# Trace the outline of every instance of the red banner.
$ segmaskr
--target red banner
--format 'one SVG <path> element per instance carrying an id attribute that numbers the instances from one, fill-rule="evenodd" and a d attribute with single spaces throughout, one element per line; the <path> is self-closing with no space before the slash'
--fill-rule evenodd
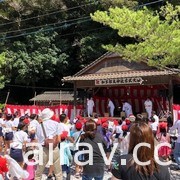
<path id="1" fill-rule="evenodd" d="M 6 105 L 5 110 L 7 113 L 12 114 L 16 112 L 16 111 L 20 112 L 20 115 L 24 115 L 25 113 L 25 112 L 29 114 L 35 113 L 33 114 L 38 114 L 45 108 L 47 108 L 47 106 L 37 106 L 31 105 L 33 106 L 23 105 Z M 52 109 L 54 112 L 54 113 L 58 115 L 63 113 L 67 114 L 70 119 L 73 119 L 74 117 L 74 110 L 73 105 L 60 105 L 56 106 L 49 106 L 48 108 Z M 79 115 L 81 111 L 84 108 L 80 105 L 79 105 L 77 106 L 76 107 L 76 115 Z"/>
<path id="2" fill-rule="evenodd" d="M 180 120 L 180 105 L 176 104 L 174 104 L 173 107 L 173 113 L 174 123 L 176 120 Z"/>

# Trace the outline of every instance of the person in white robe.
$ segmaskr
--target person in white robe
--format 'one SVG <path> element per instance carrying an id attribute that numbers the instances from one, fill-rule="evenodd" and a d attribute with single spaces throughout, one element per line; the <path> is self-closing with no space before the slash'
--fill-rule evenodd
<path id="1" fill-rule="evenodd" d="M 89 99 L 87 99 L 87 105 L 88 117 L 94 116 L 93 115 L 93 109 L 95 105 L 92 97 Z"/>
<path id="2" fill-rule="evenodd" d="M 151 100 L 149 99 L 151 98 L 147 98 L 147 99 L 144 103 L 145 109 L 148 115 L 148 116 L 149 121 L 152 115 L 152 107 L 153 105 Z"/>
<path id="3" fill-rule="evenodd" d="M 130 105 L 128 102 L 124 101 L 123 104 L 122 111 L 124 111 L 126 115 L 126 117 L 129 117 L 129 115 L 133 114 L 132 109 L 131 103 Z"/>
<path id="4" fill-rule="evenodd" d="M 110 117 L 114 117 L 114 111 L 115 107 L 113 103 L 109 97 L 108 100 L 108 106 L 110 114 Z"/>

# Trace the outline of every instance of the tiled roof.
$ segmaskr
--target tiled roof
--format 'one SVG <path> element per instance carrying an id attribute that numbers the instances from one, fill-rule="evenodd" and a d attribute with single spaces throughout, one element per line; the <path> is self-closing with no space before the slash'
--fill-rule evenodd
<path id="1" fill-rule="evenodd" d="M 47 91 L 42 94 L 38 95 L 35 97 L 31 99 L 29 100 L 31 101 L 61 101 L 59 100 L 64 101 L 73 101 L 74 99 L 74 93 L 71 91 Z"/>
<path id="2" fill-rule="evenodd" d="M 130 71 L 122 72 L 106 73 L 92 74 L 80 76 L 68 76 L 63 78 L 64 81 L 68 81 L 85 80 L 91 80 L 108 79 L 118 78 L 131 77 L 142 77 L 155 76 L 159 76 L 168 75 L 177 74 L 177 73 L 167 70 L 149 70 L 145 71 L 144 70 L 140 71 Z"/>

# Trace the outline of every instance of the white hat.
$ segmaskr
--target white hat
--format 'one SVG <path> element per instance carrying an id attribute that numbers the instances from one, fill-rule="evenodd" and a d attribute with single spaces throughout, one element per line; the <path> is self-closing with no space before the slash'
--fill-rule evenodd
<path id="1" fill-rule="evenodd" d="M 128 119 L 132 122 L 134 122 L 136 118 L 132 113 L 131 116 L 130 114 Z"/>
<path id="2" fill-rule="evenodd" d="M 39 115 L 41 119 L 42 117 L 43 122 L 44 121 L 51 119 L 54 114 L 54 113 L 51 109 L 47 108 L 45 108 Z"/>

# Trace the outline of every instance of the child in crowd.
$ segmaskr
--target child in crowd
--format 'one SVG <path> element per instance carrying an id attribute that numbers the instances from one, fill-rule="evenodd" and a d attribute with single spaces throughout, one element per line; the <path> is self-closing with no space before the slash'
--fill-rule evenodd
<path id="1" fill-rule="evenodd" d="M 130 133 L 128 131 L 128 126 L 126 125 L 122 125 L 122 129 L 123 133 L 121 134 L 119 138 L 120 143 L 119 147 L 120 146 L 119 152 L 120 150 L 120 155 L 128 154 L 129 142 L 129 137 Z"/>
<path id="2" fill-rule="evenodd" d="M 157 131 L 158 127 L 158 124 L 153 117 L 151 120 L 151 122 L 150 126 L 153 132 L 154 136 L 155 138 L 156 136 Z"/>
<path id="3" fill-rule="evenodd" d="M 94 120 L 97 124 L 98 118 L 98 114 L 95 114 L 94 116 Z"/>
<path id="4" fill-rule="evenodd" d="M 124 116 L 122 116 L 121 120 L 122 118 L 122 125 L 126 125 L 126 121 L 125 123 L 126 117 Z"/>
<path id="5" fill-rule="evenodd" d="M 4 180 L 5 178 L 5 173 L 9 172 L 8 171 L 8 164 L 6 158 L 4 158 L 4 157 L 0 155 L 0 180 Z"/>
<path id="6" fill-rule="evenodd" d="M 100 117 L 96 123 L 97 125 L 97 133 L 102 134 L 104 134 L 102 132 L 102 128 L 101 124 L 102 124 Z"/>
<path id="7" fill-rule="evenodd" d="M 30 123 L 28 127 L 28 131 L 29 137 L 31 140 L 31 142 L 36 142 L 36 140 L 35 136 L 36 130 L 39 125 L 38 119 L 38 115 L 34 114 L 31 114 L 30 117 Z"/>
<path id="8" fill-rule="evenodd" d="M 20 122 L 18 126 L 18 130 L 19 131 L 15 132 L 11 145 L 10 152 L 10 156 L 19 163 L 20 166 L 23 167 L 24 160 L 23 157 L 23 150 L 25 150 L 25 147 L 28 140 L 28 135 L 25 131 L 27 130 L 28 126 L 29 123 L 26 121 L 22 122 Z"/>
<path id="9" fill-rule="evenodd" d="M 30 147 L 28 149 L 27 147 L 26 153 L 31 153 L 28 157 L 28 163 L 25 163 L 24 166 L 24 170 L 26 170 L 29 174 L 28 178 L 24 179 L 25 180 L 35 180 L 35 174 L 36 166 L 34 165 L 35 161 L 33 158 L 34 158 L 33 149 L 34 148 Z"/>
<path id="10" fill-rule="evenodd" d="M 130 122 L 129 118 L 126 118 L 125 120 L 126 124 L 124 125 L 127 125 L 128 129 L 128 132 L 131 126 L 131 120 Z"/>
<path id="11" fill-rule="evenodd" d="M 112 145 L 112 137 L 113 133 L 108 129 L 108 123 L 106 122 L 102 124 L 102 127 L 103 137 L 107 145 L 106 150 L 106 155 L 108 159 L 110 156 Z M 107 167 L 109 172 L 110 169 L 110 166 Z"/>
<path id="12" fill-rule="evenodd" d="M 119 137 L 122 132 L 122 120 L 120 120 L 119 119 L 118 124 L 115 128 L 115 138 L 118 139 L 118 143 L 119 141 Z"/>
<path id="13" fill-rule="evenodd" d="M 157 134 L 157 138 L 159 142 L 160 143 L 170 143 L 170 136 L 168 132 L 167 134 L 167 123 L 161 122 L 159 125 L 159 131 L 161 131 Z M 159 148 L 158 153 L 159 157 L 162 157 L 165 161 L 166 159 L 167 161 L 170 156 L 172 150 L 170 150 L 172 149 L 166 146 L 163 146 Z"/>
<path id="14" fill-rule="evenodd" d="M 71 152 L 69 146 L 68 147 L 69 141 L 67 140 L 68 136 L 68 132 L 67 131 L 63 131 L 61 135 L 60 150 L 60 156 L 62 168 L 63 176 L 66 176 L 66 180 L 70 180 L 70 166 L 72 161 L 72 157 Z"/>
<path id="15" fill-rule="evenodd" d="M 73 155 L 77 152 L 78 152 L 79 148 L 78 147 L 79 142 L 80 142 L 82 131 L 82 123 L 79 121 L 77 121 L 75 125 L 76 132 L 74 133 L 72 137 L 73 137 L 74 142 L 74 146 L 73 149 L 74 147 L 73 152 L 74 150 Z M 76 164 L 75 165 L 75 173 L 76 171 L 75 177 L 79 177 L 82 172 L 82 167 Z"/>
<path id="16" fill-rule="evenodd" d="M 0 113 L 0 153 L 2 151 L 4 144 L 3 134 L 4 122 L 3 115 L 4 114 Z"/>
<path id="17" fill-rule="evenodd" d="M 10 147 L 10 143 L 12 142 L 13 136 L 13 129 L 14 131 L 13 126 L 14 126 L 13 122 L 13 118 L 12 114 L 6 114 L 5 121 L 5 126 L 4 130 L 5 134 L 5 153 L 8 153 L 6 152 Z"/>

